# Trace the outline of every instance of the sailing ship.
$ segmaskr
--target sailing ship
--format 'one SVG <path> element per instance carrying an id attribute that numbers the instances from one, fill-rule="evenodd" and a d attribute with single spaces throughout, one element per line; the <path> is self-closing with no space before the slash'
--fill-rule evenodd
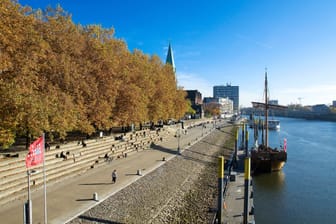
<path id="1" fill-rule="evenodd" d="M 269 129 L 268 127 L 269 123 L 268 118 L 268 113 L 269 109 L 279 110 L 280 109 L 287 109 L 287 107 L 279 105 L 269 104 L 268 94 L 268 90 L 267 69 L 265 72 L 265 90 L 264 88 L 265 102 L 252 102 L 253 108 L 256 108 L 264 110 L 265 123 L 264 121 L 265 128 L 263 128 L 262 138 L 263 140 L 261 145 L 257 146 L 251 150 L 251 168 L 254 173 L 261 173 L 277 171 L 281 170 L 285 164 L 287 160 L 287 143 L 284 139 L 284 144 L 282 148 L 279 149 L 270 147 L 268 144 L 268 133 Z"/>

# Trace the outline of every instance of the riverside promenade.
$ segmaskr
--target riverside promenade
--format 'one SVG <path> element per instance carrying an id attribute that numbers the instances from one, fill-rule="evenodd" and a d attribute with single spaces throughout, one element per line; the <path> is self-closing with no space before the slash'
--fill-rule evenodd
<path id="1" fill-rule="evenodd" d="M 239 150 L 237 154 L 238 156 L 238 164 L 237 168 L 233 169 L 233 173 L 235 176 L 235 181 L 228 181 L 228 187 L 227 191 L 225 195 L 224 218 L 224 223 L 244 223 L 244 189 L 245 191 L 244 182 L 245 180 L 244 175 L 245 175 L 244 171 L 244 167 L 245 151 Z M 250 187 L 249 185 L 248 209 L 249 213 L 247 217 L 247 223 L 255 223 L 254 213 L 250 211 L 254 209 L 253 198 L 253 187 L 250 182 Z"/>
<path id="2" fill-rule="evenodd" d="M 66 179 L 61 182 L 47 186 L 47 213 L 48 223 L 66 223 L 89 209 L 95 206 L 117 192 L 136 181 L 143 176 L 164 164 L 163 157 L 166 161 L 171 159 L 177 155 L 178 141 L 177 137 L 170 137 L 167 141 L 163 142 L 157 147 L 130 154 L 125 158 L 115 160 L 103 166 L 92 169 L 85 173 L 78 176 Z M 27 198 L 23 198 L 4 205 L 0 209 L 1 223 L 23 223 L 23 206 Z M 213 124 L 209 123 L 204 129 L 202 126 L 197 126 L 188 130 L 187 134 L 182 134 L 180 140 L 180 146 L 181 150 L 192 145 L 214 130 Z M 33 223 L 44 223 L 44 205 L 43 188 L 32 193 Z M 117 182 L 112 185 L 111 174 L 115 168 L 118 174 Z M 97 192 L 98 200 L 95 201 L 93 195 Z M 139 170 L 142 175 L 138 175 Z"/>

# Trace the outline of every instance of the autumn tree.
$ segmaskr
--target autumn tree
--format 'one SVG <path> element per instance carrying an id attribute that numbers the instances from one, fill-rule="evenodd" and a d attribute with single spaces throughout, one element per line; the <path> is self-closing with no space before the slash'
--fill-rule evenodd
<path id="1" fill-rule="evenodd" d="M 181 89 L 177 88 L 174 70 L 168 65 L 163 65 L 159 57 L 146 55 L 139 50 L 129 51 L 125 42 L 114 37 L 114 29 L 105 29 L 98 25 L 83 26 L 74 24 L 70 15 L 60 7 L 33 10 L 28 7 L 23 7 L 15 1 L 3 0 L 0 4 L 1 19 L 0 24 L 0 92 L 1 96 L 0 105 L 0 143 L 4 148 L 12 144 L 17 136 L 27 136 L 27 146 L 31 138 L 35 138 L 45 132 L 51 136 L 56 133 L 63 139 L 69 131 L 79 131 L 90 134 L 98 130 L 106 130 L 116 125 L 126 125 L 148 121 L 157 121 L 161 119 L 176 118 L 181 118 L 191 105 L 185 99 L 186 93 Z"/>
<path id="2" fill-rule="evenodd" d="M 24 134 L 28 137 L 40 134 L 44 128 L 48 128 L 48 124 L 46 120 L 47 115 L 44 112 L 49 102 L 44 97 L 43 88 L 45 85 L 45 80 L 40 77 L 38 72 L 39 66 L 38 62 L 43 57 L 43 53 L 40 49 L 42 44 L 41 35 L 35 30 L 35 17 L 31 14 L 26 16 L 26 12 L 30 9 L 20 7 L 19 5 L 10 1 L 1 1 L 1 12 L 3 12 L 0 26 L 1 32 L 0 46 L 1 56 L 4 60 L 1 70 L 1 90 L 4 91 L 10 89 L 9 93 L 1 93 L 1 95 L 7 97 L 4 104 L 0 106 L 2 112 L 1 114 L 4 124 L 1 128 L 6 127 L 10 135 L 6 135 L 12 139 L 7 139 L 7 142 L 12 142 L 14 137 L 18 134 Z M 13 110 L 5 112 L 9 108 L 14 108 Z M 6 146 L 6 140 L 2 143 Z M 9 103 L 12 107 L 7 107 Z"/>
<path id="3" fill-rule="evenodd" d="M 215 102 L 209 102 L 211 103 L 204 104 L 204 113 L 208 116 L 219 116 L 220 114 L 220 104 Z"/>
<path id="4" fill-rule="evenodd" d="M 165 109 L 166 105 L 160 100 L 163 98 L 164 92 L 160 87 L 163 78 L 161 70 L 163 65 L 161 61 L 158 57 L 154 55 L 149 59 L 150 67 L 151 80 L 153 87 L 153 88 L 150 95 L 149 96 L 149 102 L 147 106 L 148 108 L 148 120 L 153 122 L 157 121 L 161 119 L 167 119 L 168 117 L 165 113 Z"/>
<path id="5" fill-rule="evenodd" d="M 116 101 L 116 107 L 114 113 L 115 118 L 119 125 L 129 125 L 132 123 L 141 122 L 147 119 L 147 111 L 148 97 L 146 91 L 146 86 L 149 85 L 149 75 L 147 69 L 147 57 L 137 50 L 135 50 L 132 54 L 130 53 L 128 57 L 124 62 L 124 67 L 121 72 L 122 76 L 121 77 L 123 85 L 122 88 L 119 89 L 118 94 Z"/>

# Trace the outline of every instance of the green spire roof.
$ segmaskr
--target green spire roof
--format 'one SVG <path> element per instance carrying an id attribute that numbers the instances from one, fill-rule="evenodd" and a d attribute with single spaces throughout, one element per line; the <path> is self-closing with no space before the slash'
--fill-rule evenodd
<path id="1" fill-rule="evenodd" d="M 170 64 L 173 68 L 173 69 L 175 73 L 175 66 L 173 54 L 172 48 L 170 42 L 169 44 L 168 51 L 166 59 L 166 64 Z"/>

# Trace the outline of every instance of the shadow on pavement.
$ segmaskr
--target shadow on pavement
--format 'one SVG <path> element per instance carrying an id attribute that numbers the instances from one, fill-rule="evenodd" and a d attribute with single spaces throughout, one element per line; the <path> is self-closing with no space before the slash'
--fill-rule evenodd
<path id="1" fill-rule="evenodd" d="M 109 182 L 106 182 L 108 183 L 89 183 L 77 184 L 80 185 L 109 185 L 113 183 Z"/>
<path id="2" fill-rule="evenodd" d="M 82 216 L 77 217 L 80 219 L 91 221 L 95 223 L 111 224 L 121 224 L 123 223 L 111 221 L 103 219 L 91 217 L 80 215 Z"/>
<path id="3" fill-rule="evenodd" d="M 87 199 L 78 199 L 75 201 L 93 201 L 93 198 L 89 198 Z"/>
<path id="4" fill-rule="evenodd" d="M 127 173 L 129 174 L 125 174 L 125 176 L 137 176 L 139 174 L 135 173 Z"/>
<path id="5" fill-rule="evenodd" d="M 177 149 L 175 150 L 170 149 L 162 147 L 162 146 L 157 145 L 153 143 L 150 145 L 151 149 L 161 151 L 166 153 L 175 154 L 177 153 Z"/>

